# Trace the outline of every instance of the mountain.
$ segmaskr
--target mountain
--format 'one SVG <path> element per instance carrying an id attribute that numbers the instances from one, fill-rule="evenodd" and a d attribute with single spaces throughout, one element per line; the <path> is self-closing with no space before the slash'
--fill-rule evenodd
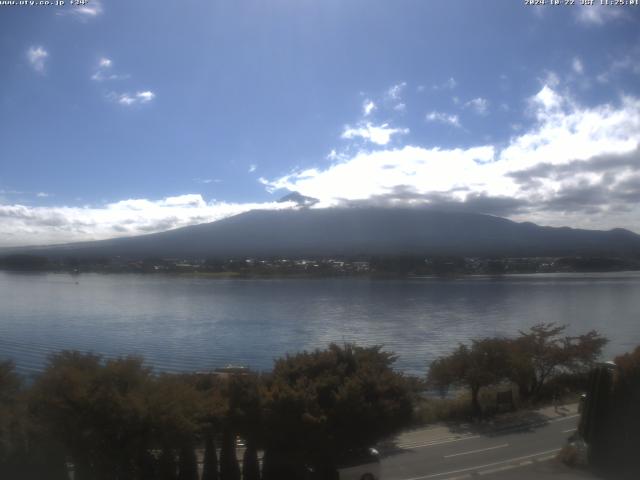
<path id="1" fill-rule="evenodd" d="M 318 199 L 300 194 L 299 192 L 293 192 L 286 195 L 277 201 L 280 203 L 288 202 L 292 202 L 296 203 L 300 207 L 309 207 L 315 205 L 320 201 Z"/>
<path id="2" fill-rule="evenodd" d="M 401 254 L 475 256 L 554 256 L 597 255 L 640 256 L 640 236 L 625 229 L 605 231 L 544 227 L 527 222 L 517 223 L 506 219 L 488 215 L 413 208 L 371 208 L 305 209 L 273 211 L 255 210 L 211 223 L 197 225 L 149 235 L 72 244 L 24 249 L 20 251 L 55 257 L 65 256 L 88 257 L 119 256 L 132 259 L 155 257 L 175 258 L 305 256 L 397 255 Z"/>

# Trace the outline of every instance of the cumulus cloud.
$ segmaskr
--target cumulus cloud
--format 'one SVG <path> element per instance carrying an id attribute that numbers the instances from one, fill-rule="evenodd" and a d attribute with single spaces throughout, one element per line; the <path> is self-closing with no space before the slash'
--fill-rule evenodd
<path id="1" fill-rule="evenodd" d="M 45 62 L 49 55 L 49 53 L 41 46 L 31 46 L 27 51 L 27 58 L 31 66 L 36 72 L 40 73 L 44 73 L 45 67 Z"/>
<path id="2" fill-rule="evenodd" d="M 0 204 L 0 245 L 5 246 L 63 243 L 71 241 L 85 241 L 148 233 L 213 221 L 254 209 L 284 209 L 296 207 L 293 202 L 238 203 L 208 202 L 199 194 L 187 194 L 158 200 L 140 199 L 129 199 L 98 206 L 70 207 L 66 206 L 48 207 L 33 207 L 19 204 L 7 205 Z"/>
<path id="3" fill-rule="evenodd" d="M 386 145 L 390 142 L 393 135 L 409 133 L 409 129 L 397 128 L 392 128 L 387 123 L 377 126 L 367 122 L 366 124 L 355 127 L 346 126 L 341 136 L 344 139 L 348 139 L 361 138 L 377 145 Z"/>
<path id="4" fill-rule="evenodd" d="M 151 102 L 156 96 L 154 92 L 148 90 L 146 91 L 139 91 L 135 94 L 125 93 L 121 93 L 111 92 L 108 96 L 111 100 L 116 102 L 121 105 L 128 106 L 139 104 L 143 104 Z"/>
<path id="5" fill-rule="evenodd" d="M 252 164 L 249 166 L 248 173 L 252 173 L 256 171 L 257 170 L 257 166 L 256 164 Z"/>
<path id="6" fill-rule="evenodd" d="M 364 101 L 362 109 L 363 111 L 363 116 L 368 116 L 376 109 L 376 105 L 375 104 L 372 100 L 368 99 Z"/>
<path id="7" fill-rule="evenodd" d="M 112 71 L 113 66 L 113 62 L 110 58 L 103 57 L 99 59 L 98 64 L 94 73 L 90 78 L 95 81 L 116 80 L 124 79 L 130 76 L 127 74 L 117 74 Z"/>
<path id="8" fill-rule="evenodd" d="M 397 100 L 401 99 L 402 93 L 406 86 L 406 82 L 401 82 L 399 83 L 394 85 L 390 87 L 387 91 L 387 95 L 389 99 L 393 100 Z"/>
<path id="9" fill-rule="evenodd" d="M 548 85 L 544 85 L 528 102 L 528 112 L 534 123 L 511 139 L 504 145 L 479 145 L 466 148 L 444 148 L 408 145 L 403 147 L 371 151 L 364 150 L 335 161 L 328 167 L 295 172 L 263 182 L 271 190 L 286 189 L 319 199 L 318 207 L 365 202 L 401 203 L 454 206 L 510 216 L 517 219 L 537 221 L 545 224 L 605 227 L 626 226 L 640 230 L 640 208 L 629 202 L 640 197 L 640 99 L 628 96 L 622 97 L 617 103 L 586 107 Z M 445 114 L 433 112 L 430 120 L 458 124 Z"/>
<path id="10" fill-rule="evenodd" d="M 136 97 L 141 103 L 145 103 L 149 102 L 155 98 L 155 93 L 151 92 L 153 91 L 144 91 L 136 93 Z"/>
<path id="11" fill-rule="evenodd" d="M 577 57 L 575 57 L 572 61 L 572 68 L 575 73 L 580 75 L 584 73 L 584 67 L 582 61 Z"/>
<path id="12" fill-rule="evenodd" d="M 486 115 L 488 112 L 489 102 L 487 99 L 480 97 L 471 100 L 465 103 L 465 107 L 471 109 L 479 115 Z"/>
<path id="13" fill-rule="evenodd" d="M 455 127 L 459 127 L 461 126 L 458 115 L 435 111 L 430 111 L 432 112 L 427 113 L 425 117 L 427 121 L 447 124 Z"/>

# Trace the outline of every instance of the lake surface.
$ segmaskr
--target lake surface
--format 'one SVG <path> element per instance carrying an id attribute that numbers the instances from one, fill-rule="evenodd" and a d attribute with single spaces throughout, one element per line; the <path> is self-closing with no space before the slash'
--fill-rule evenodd
<path id="1" fill-rule="evenodd" d="M 260 370 L 270 370 L 274 358 L 290 352 L 326 346 L 330 342 L 354 342 L 364 345 L 381 344 L 398 355 L 397 367 L 409 373 L 424 374 L 430 361 L 454 348 L 459 343 L 484 336 L 513 335 L 539 322 L 556 322 L 569 325 L 569 333 L 582 333 L 595 328 L 612 340 L 606 350 L 607 357 L 627 351 L 640 344 L 640 273 L 515 275 L 498 278 L 470 277 L 455 279 L 366 279 L 362 278 L 322 279 L 221 279 L 125 274 L 20 274 L 0 272 L 0 359 L 12 358 L 24 374 L 40 371 L 49 353 L 63 349 L 89 350 L 109 356 L 140 353 L 156 369 L 166 371 L 202 370 L 234 363 Z"/>

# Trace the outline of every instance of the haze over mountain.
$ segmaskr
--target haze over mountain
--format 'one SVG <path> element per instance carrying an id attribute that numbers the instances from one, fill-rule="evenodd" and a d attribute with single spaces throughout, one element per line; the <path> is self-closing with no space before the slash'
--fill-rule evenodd
<path id="1" fill-rule="evenodd" d="M 347 208 L 283 210 L 279 211 L 255 210 L 217 221 L 143 236 L 34 248 L 25 248 L 20 251 L 50 256 L 103 257 L 119 256 L 134 259 L 153 257 L 186 258 L 285 256 L 289 257 L 312 256 L 396 255 L 404 254 L 433 255 L 494 256 L 640 255 L 640 235 L 621 229 L 605 231 L 544 227 L 527 222 L 520 223 L 489 215 L 416 208 L 351 207 Z"/>

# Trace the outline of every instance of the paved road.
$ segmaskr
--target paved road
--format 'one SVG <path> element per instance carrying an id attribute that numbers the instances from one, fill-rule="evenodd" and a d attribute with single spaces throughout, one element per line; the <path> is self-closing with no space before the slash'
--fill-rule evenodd
<path id="1" fill-rule="evenodd" d="M 574 432 L 578 421 L 578 415 L 569 411 L 565 416 L 555 416 L 551 418 L 540 417 L 533 426 L 507 426 L 497 430 L 481 433 L 471 428 L 457 433 L 448 431 L 446 435 L 444 430 L 427 429 L 404 434 L 396 440 L 394 447 L 383 449 L 382 476 L 383 480 L 442 480 L 477 477 L 490 478 L 510 478 L 507 472 L 515 468 L 527 469 L 540 463 L 552 461 L 569 436 Z"/>

